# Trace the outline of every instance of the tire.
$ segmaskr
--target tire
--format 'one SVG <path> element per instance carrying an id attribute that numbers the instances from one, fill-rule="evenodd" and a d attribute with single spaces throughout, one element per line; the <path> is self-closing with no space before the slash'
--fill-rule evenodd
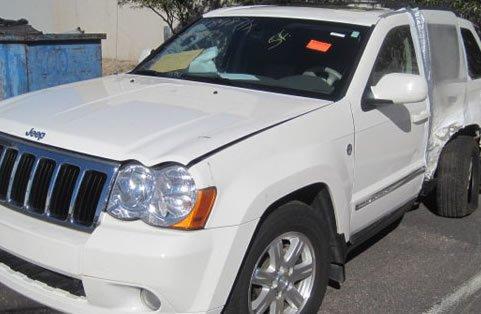
<path id="1" fill-rule="evenodd" d="M 459 136 L 446 145 L 441 155 L 438 170 L 438 177 L 436 189 L 436 213 L 442 217 L 455 218 L 461 218 L 472 214 L 478 207 L 479 202 L 478 197 L 481 172 L 480 150 L 478 144 L 473 137 L 467 136 Z"/>
<path id="2" fill-rule="evenodd" d="M 328 282 L 328 268 L 329 264 L 328 239 L 321 218 L 311 207 L 299 202 L 292 202 L 278 208 L 263 222 L 251 244 L 243 263 L 224 311 L 229 314 L 238 313 L 270 313 L 282 313 L 279 307 L 284 306 L 286 310 L 292 310 L 297 313 L 317 313 L 324 297 Z M 286 258 L 293 248 L 298 248 L 301 253 L 298 258 Z M 306 297 L 302 300 L 298 299 L 299 295 Z M 306 271 L 301 275 L 300 268 Z M 308 273 L 310 263 L 312 272 Z M 276 258 L 280 253 L 283 258 Z M 296 276 L 303 279 L 297 281 Z M 302 241 L 303 245 L 299 245 Z"/>

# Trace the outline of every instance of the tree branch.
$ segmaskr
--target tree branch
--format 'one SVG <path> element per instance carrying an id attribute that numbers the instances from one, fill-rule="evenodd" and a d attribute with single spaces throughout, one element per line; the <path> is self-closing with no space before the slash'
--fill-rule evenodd
<path id="1" fill-rule="evenodd" d="M 153 11 L 156 14 L 166 23 L 172 32 L 174 32 L 174 19 L 170 16 L 169 15 L 168 11 L 163 11 L 167 13 L 166 14 L 165 17 L 161 12 L 151 5 L 147 5 L 146 7 Z"/>

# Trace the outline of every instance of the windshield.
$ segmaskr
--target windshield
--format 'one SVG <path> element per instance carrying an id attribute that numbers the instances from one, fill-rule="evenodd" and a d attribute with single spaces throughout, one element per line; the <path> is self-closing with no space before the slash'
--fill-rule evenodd
<path id="1" fill-rule="evenodd" d="M 360 26 L 293 19 L 258 17 L 227 17 L 223 18 L 206 18 L 199 21 L 164 46 L 135 70 L 133 74 L 160 76 L 180 79 L 197 80 L 247 88 L 266 90 L 282 93 L 336 100 L 342 97 L 356 64 L 368 32 L 368 28 Z"/>

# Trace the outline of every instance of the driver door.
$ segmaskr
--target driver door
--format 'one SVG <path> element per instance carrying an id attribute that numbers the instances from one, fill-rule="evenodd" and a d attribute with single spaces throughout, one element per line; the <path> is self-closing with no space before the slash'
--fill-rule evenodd
<path id="1" fill-rule="evenodd" d="M 353 105 L 353 113 L 355 124 L 355 169 L 351 223 L 351 234 L 358 232 L 415 198 L 420 191 L 423 179 L 429 117 L 428 100 L 418 103 L 395 104 L 389 103 L 367 104 L 366 99 L 372 85 L 376 86 L 380 79 L 387 74 L 396 73 L 423 75 L 422 59 L 415 30 L 408 14 L 399 14 L 382 20 L 373 33 L 370 46 L 364 54 L 372 59 L 364 63 L 366 76 L 365 91 L 361 101 Z"/>

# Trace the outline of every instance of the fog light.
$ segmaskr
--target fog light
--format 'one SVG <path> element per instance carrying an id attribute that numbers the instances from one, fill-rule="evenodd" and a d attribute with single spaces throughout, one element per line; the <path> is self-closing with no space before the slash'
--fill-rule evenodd
<path id="1" fill-rule="evenodd" d="M 147 306 L 150 310 L 155 311 L 159 310 L 161 306 L 161 303 L 158 297 L 151 292 L 147 290 L 142 289 L 140 294 L 142 302 Z"/>

